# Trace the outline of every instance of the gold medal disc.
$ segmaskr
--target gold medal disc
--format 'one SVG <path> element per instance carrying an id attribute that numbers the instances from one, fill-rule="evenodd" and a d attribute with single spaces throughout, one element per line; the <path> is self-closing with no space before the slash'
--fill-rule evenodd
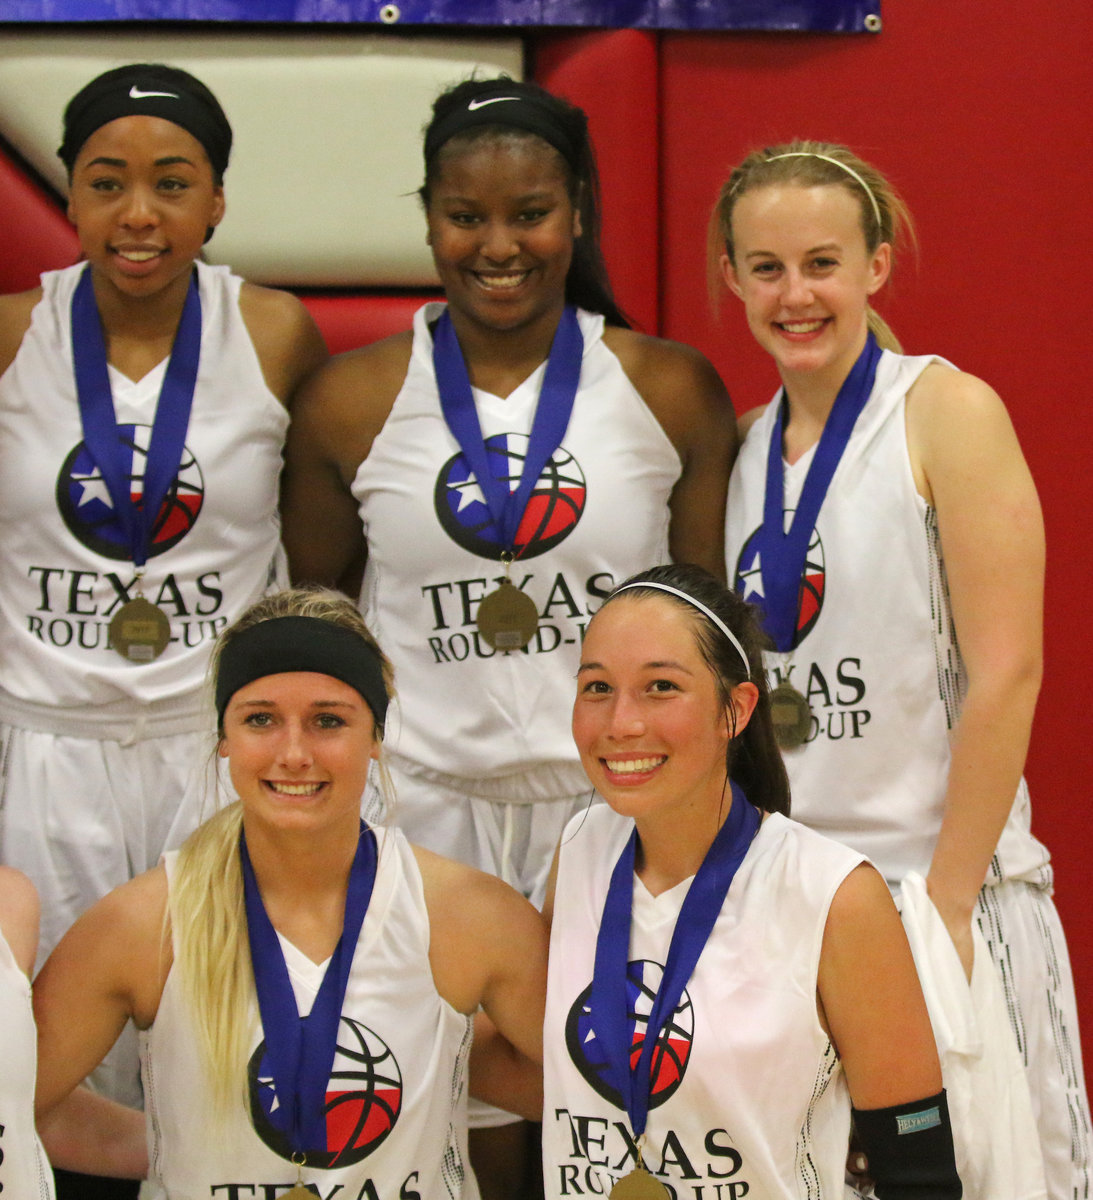
<path id="1" fill-rule="evenodd" d="M 479 631 L 492 648 L 502 651 L 519 650 L 526 646 L 534 635 L 538 625 L 538 612 L 534 602 L 525 592 L 515 587 L 507 577 L 495 590 L 484 598 L 479 605 L 476 620 Z"/>
<path id="2" fill-rule="evenodd" d="M 170 636 L 170 625 L 166 614 L 157 606 L 139 596 L 122 605 L 111 621 L 109 627 L 110 641 L 115 651 L 128 661 L 135 663 L 148 663 L 158 657 L 167 646 Z"/>
<path id="3" fill-rule="evenodd" d="M 669 1193 L 665 1185 L 642 1167 L 638 1167 L 618 1180 L 609 1192 L 609 1200 L 668 1200 Z"/>
<path id="4" fill-rule="evenodd" d="M 791 684 L 783 681 L 770 694 L 770 707 L 776 742 L 783 750 L 797 748 L 805 742 L 811 732 L 812 714 L 807 699 Z"/>
<path id="5" fill-rule="evenodd" d="M 281 1195 L 280 1200 L 315 1200 L 316 1192 L 310 1189 L 299 1181 L 291 1190 Z"/>

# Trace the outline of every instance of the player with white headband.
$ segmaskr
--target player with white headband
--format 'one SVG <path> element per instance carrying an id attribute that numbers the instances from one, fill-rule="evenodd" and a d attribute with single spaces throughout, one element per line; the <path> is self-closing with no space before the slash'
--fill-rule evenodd
<path id="1" fill-rule="evenodd" d="M 652 568 L 617 588 L 592 620 L 582 647 L 572 734 L 590 777 L 605 802 L 574 818 L 562 838 L 547 912 L 552 922 L 544 1048 L 544 1179 L 549 1200 L 583 1191 L 620 1200 L 661 1200 L 700 1190 L 761 1197 L 842 1196 L 851 1112 L 870 1157 L 879 1200 L 956 1200 L 960 1193 L 936 1049 L 906 937 L 883 880 L 862 856 L 790 820 L 787 779 L 776 744 L 756 616 L 749 605 L 699 568 L 684 565 Z"/>
<path id="2" fill-rule="evenodd" d="M 996 1009 L 1000 1029 L 980 1035 L 990 1053 L 1024 1057 L 1031 1096 L 1020 1111 L 983 1104 L 973 1079 L 959 1089 L 947 1073 L 959 1154 L 978 1162 L 988 1197 L 1046 1192 L 1054 1200 L 1089 1194 L 1093 1141 L 1082 1069 L 1077 1014 L 1065 941 L 1052 898 L 1049 851 L 1030 833 L 1030 797 L 1022 775 L 1042 669 L 1044 531 L 1036 490 L 1004 404 L 989 386 L 934 355 L 906 355 L 872 304 L 888 282 L 894 255 L 910 226 L 906 208 L 884 174 L 842 145 L 805 141 L 758 150 L 738 164 L 722 188 L 709 228 L 709 273 L 742 300 L 750 330 L 773 359 L 782 385 L 771 404 L 743 419 L 750 429 L 733 473 L 727 512 L 728 575 L 744 596 L 762 606 L 773 648 L 764 656 L 797 819 L 869 856 L 893 890 L 921 896 L 926 928 L 936 924 L 943 952 L 933 966 L 972 978 L 976 950 L 998 968 L 994 1006 L 964 997 L 980 1018 Z M 956 1045 L 942 1067 L 965 1073 L 969 1060 Z M 1039 1138 L 1026 1134 L 1035 1114 Z"/>

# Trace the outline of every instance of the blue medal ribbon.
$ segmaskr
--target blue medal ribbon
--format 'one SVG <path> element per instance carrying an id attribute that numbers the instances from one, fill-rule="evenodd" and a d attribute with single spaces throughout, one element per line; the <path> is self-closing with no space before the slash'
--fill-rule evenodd
<path id="1" fill-rule="evenodd" d="M 768 451 L 763 522 L 756 538 L 764 596 L 755 598 L 765 614 L 765 628 L 779 651 L 788 652 L 795 647 L 802 580 L 810 539 L 830 484 L 850 438 L 854 426 L 873 389 L 877 367 L 882 353 L 871 330 L 864 348 L 839 391 L 824 428 L 811 463 L 789 529 L 785 530 L 783 432 L 787 403 L 784 388 Z"/>
<path id="2" fill-rule="evenodd" d="M 565 437 L 578 386 L 583 356 L 583 338 L 574 306 L 565 306 L 552 343 L 529 439 L 528 449 L 517 489 L 510 489 L 508 480 L 497 478 L 491 470 L 465 361 L 447 309 L 441 315 L 433 332 L 433 360 L 443 415 L 482 491 L 501 550 L 515 551 L 516 535 L 532 492 L 544 468 Z"/>
<path id="3" fill-rule="evenodd" d="M 636 1138 L 644 1132 L 655 1070 L 654 1053 L 666 1022 L 671 1018 L 714 927 L 735 874 L 746 855 L 760 824 L 760 814 L 734 782 L 730 810 L 694 877 L 677 918 L 661 980 L 648 1017 L 645 1033 L 636 1057 L 627 983 L 637 829 L 632 833 L 615 866 L 609 884 L 597 941 L 589 1005 L 591 1026 L 602 1048 L 606 1080 L 621 1096 Z"/>
<path id="4" fill-rule="evenodd" d="M 127 536 L 133 563 L 140 569 L 147 560 L 159 512 L 181 464 L 198 371 L 202 324 L 201 305 L 195 276 L 191 277 L 158 401 L 146 461 L 141 500 L 133 500 L 133 453 L 120 438 L 112 396 L 103 331 L 92 284 L 91 268 L 84 270 L 73 295 L 71 313 L 74 370 L 84 443 L 98 466 L 108 492 L 116 518 Z"/>
<path id="5" fill-rule="evenodd" d="M 300 1017 L 280 942 L 264 907 L 247 849 L 245 835 L 240 833 L 240 853 L 251 958 L 268 1064 L 271 1068 L 276 1103 L 269 1115 L 270 1122 L 288 1139 L 294 1154 L 327 1151 L 325 1115 L 326 1094 L 336 1051 L 339 1022 L 352 963 L 363 921 L 371 898 L 376 875 L 377 849 L 375 833 L 363 823 L 348 881 L 342 932 L 308 1016 Z"/>

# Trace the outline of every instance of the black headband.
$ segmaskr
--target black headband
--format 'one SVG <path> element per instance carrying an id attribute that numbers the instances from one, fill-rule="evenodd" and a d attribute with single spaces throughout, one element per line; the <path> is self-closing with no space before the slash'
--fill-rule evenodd
<path id="1" fill-rule="evenodd" d="M 537 135 L 558 150 L 576 176 L 581 176 L 581 142 L 561 120 L 552 98 L 525 92 L 511 83 L 498 83 L 495 87 L 483 91 L 433 123 L 425 133 L 424 158 L 427 167 L 442 146 L 452 137 L 469 129 L 488 125 L 512 127 Z"/>
<path id="2" fill-rule="evenodd" d="M 315 672 L 336 678 L 358 691 L 371 710 L 377 727 L 382 732 L 388 705 L 388 696 L 379 655 L 357 632 L 319 618 L 298 616 L 287 616 L 267 620 L 243 630 L 224 643 L 218 664 L 215 689 L 218 724 L 222 724 L 225 711 L 234 693 L 254 680 L 272 675 L 293 672 Z"/>
<path id="3" fill-rule="evenodd" d="M 62 143 L 57 152 L 70 174 L 82 146 L 98 128 L 118 118 L 134 115 L 147 115 L 167 119 L 189 132 L 205 149 L 216 179 L 220 180 L 228 165 L 232 142 L 232 130 L 220 104 L 206 86 L 187 72 L 159 64 L 133 64 L 106 72 L 90 82 L 68 102 L 64 115 Z"/>

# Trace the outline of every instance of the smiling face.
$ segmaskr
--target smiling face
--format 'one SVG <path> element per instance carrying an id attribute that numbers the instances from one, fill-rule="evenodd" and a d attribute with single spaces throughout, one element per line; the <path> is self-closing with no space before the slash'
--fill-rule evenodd
<path id="1" fill-rule="evenodd" d="M 656 596 L 623 596 L 604 606 L 591 623 L 583 645 L 573 717 L 573 735 L 585 769 L 595 787 L 616 812 L 634 817 L 640 825 L 666 816 L 682 830 L 690 818 L 703 823 L 723 806 L 726 783 L 726 754 L 734 723 L 720 697 L 717 679 L 705 661 L 697 642 L 695 620 L 684 606 L 668 598 Z M 741 684 L 731 694 L 737 732 L 743 729 L 754 706 L 753 685 Z"/>
<path id="2" fill-rule="evenodd" d="M 312 672 L 290 672 L 262 677 L 234 692 L 224 713 L 220 755 L 227 758 L 232 781 L 242 801 L 246 820 L 281 829 L 313 832 L 330 827 L 356 829 L 370 760 L 378 756 L 380 747 L 371 710 L 356 689 L 328 675 Z"/>
<path id="3" fill-rule="evenodd" d="M 440 152 L 440 168 L 430 185 L 427 207 L 428 239 L 457 331 L 461 322 L 472 322 L 483 328 L 497 330 L 524 329 L 538 320 L 556 322 L 565 302 L 565 284 L 572 256 L 574 238 L 580 235 L 580 219 L 571 199 L 564 163 L 557 151 L 534 136 L 484 136 L 465 146 L 451 145 Z"/>
<path id="4" fill-rule="evenodd" d="M 219 224 L 224 212 L 223 188 L 214 184 L 212 170 L 204 148 L 191 134 L 172 122 L 156 117 L 142 115 L 119 118 L 98 128 L 81 147 L 72 170 L 68 215 L 77 230 L 83 253 L 95 273 L 97 286 L 107 286 L 127 296 L 155 295 L 174 286 L 184 291 L 194 259 L 200 252 L 208 229 Z"/>
<path id="5" fill-rule="evenodd" d="M 885 242 L 870 254 L 862 229 L 861 201 L 842 185 L 801 186 L 789 184 L 760 187 L 745 193 L 736 203 L 731 216 L 735 262 L 723 255 L 721 266 L 730 289 L 743 300 L 750 329 L 760 345 L 773 356 L 786 382 L 796 374 L 826 373 L 836 387 L 848 373 L 866 343 L 868 299 L 884 285 L 890 270 L 890 246 Z"/>

